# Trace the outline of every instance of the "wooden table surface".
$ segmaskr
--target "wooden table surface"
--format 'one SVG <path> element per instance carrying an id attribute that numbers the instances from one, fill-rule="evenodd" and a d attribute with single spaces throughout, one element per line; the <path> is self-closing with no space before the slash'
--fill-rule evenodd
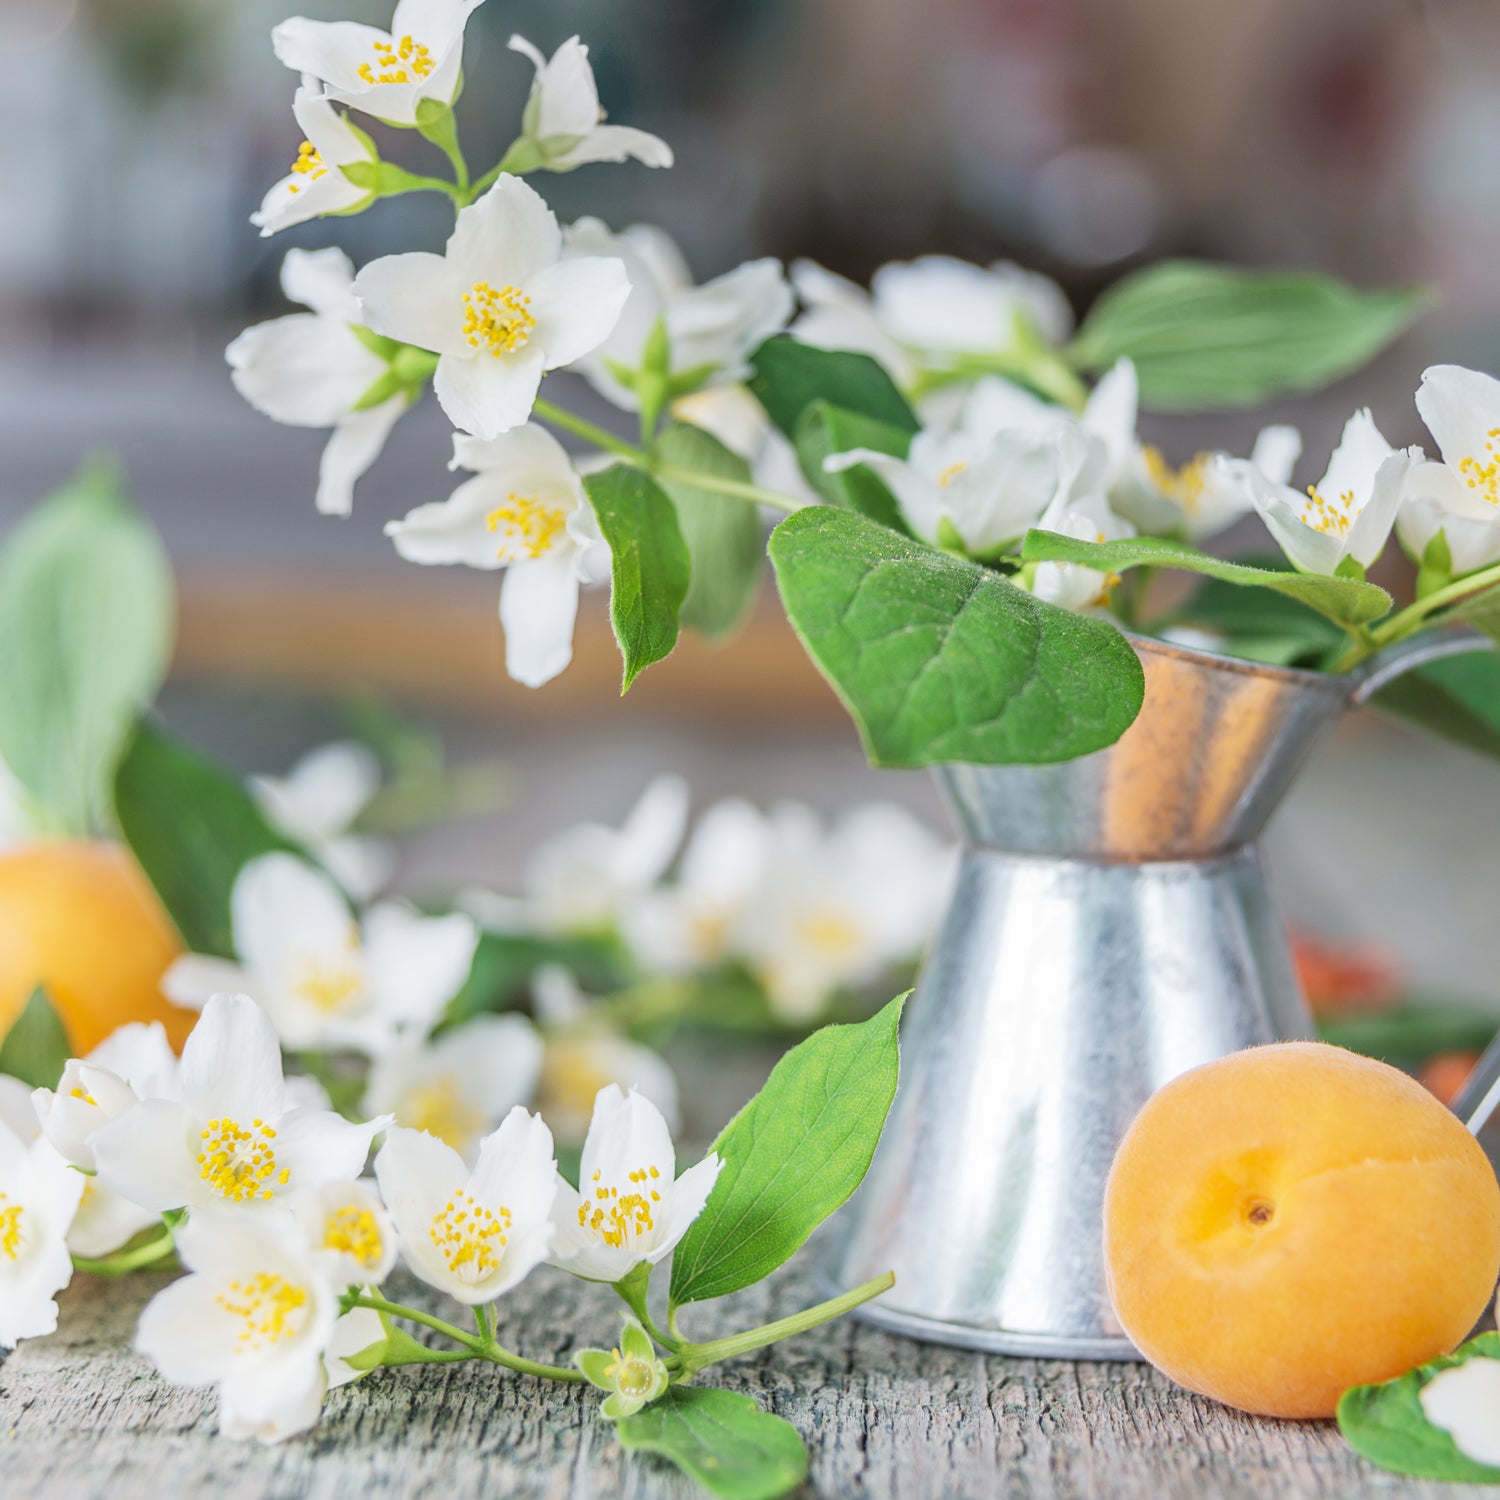
<path id="1" fill-rule="evenodd" d="M 59 1334 L 24 1346 L 0 1367 L 0 1489 L 6 1497 L 214 1500 L 353 1500 L 374 1494 L 466 1500 L 505 1496 L 682 1500 L 702 1492 L 656 1457 L 625 1455 L 596 1411 L 597 1393 L 583 1387 L 544 1385 L 477 1363 L 382 1372 L 331 1396 L 313 1434 L 273 1448 L 218 1439 L 211 1393 L 169 1388 L 129 1348 L 136 1315 L 163 1278 L 147 1275 L 114 1282 L 84 1281 L 65 1293 Z M 1250 1419 L 1185 1393 L 1145 1366 L 1016 1360 L 926 1346 L 847 1322 L 724 1366 L 707 1377 L 752 1396 L 796 1425 L 812 1452 L 808 1495 L 906 1500 L 1047 1496 L 1213 1497 L 1496 1496 L 1500 1488 L 1413 1483 L 1382 1474 L 1353 1456 L 1332 1426 Z M 611 1294 L 543 1268 L 497 1307 L 499 1337 L 537 1357 L 565 1360 L 575 1347 L 606 1342 L 617 1324 Z M 733 1314 L 739 1327 L 786 1314 L 818 1297 L 807 1270 L 794 1266 L 766 1286 L 741 1295 Z M 692 1333 L 708 1337 L 721 1315 L 711 1308 L 689 1322 Z M 412 1300 L 423 1295 L 399 1273 L 394 1295 Z"/>

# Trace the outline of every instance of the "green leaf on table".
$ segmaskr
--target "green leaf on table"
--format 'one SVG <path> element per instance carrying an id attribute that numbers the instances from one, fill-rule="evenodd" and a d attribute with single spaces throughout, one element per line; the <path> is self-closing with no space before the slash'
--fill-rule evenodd
<path id="1" fill-rule="evenodd" d="M 791 1423 L 761 1409 L 751 1397 L 722 1390 L 679 1385 L 671 1388 L 662 1398 L 614 1424 L 625 1449 L 654 1453 L 671 1461 L 713 1494 L 728 1500 L 772 1500 L 798 1487 L 808 1474 L 808 1456 L 801 1438 Z"/>
<path id="2" fill-rule="evenodd" d="M 1106 542 L 1093 542 L 1053 532 L 1032 529 L 1021 545 L 1024 560 L 1076 563 L 1105 572 L 1121 573 L 1140 566 L 1167 568 L 1204 575 L 1232 585 L 1267 589 L 1293 598 L 1344 628 L 1372 622 L 1389 612 L 1393 600 L 1382 588 L 1360 580 L 1269 569 L 1222 560 L 1170 539 L 1141 536 Z"/>
<path id="3" fill-rule="evenodd" d="M 16 1078 L 33 1088 L 55 1089 L 67 1062 L 74 1055 L 65 1029 L 44 988 L 38 987 L 33 992 L 24 1008 L 0 1041 L 0 1074 Z"/>
<path id="4" fill-rule="evenodd" d="M 1443 1357 L 1384 1384 L 1355 1387 L 1342 1395 L 1337 1412 L 1339 1427 L 1354 1450 L 1368 1460 L 1392 1472 L 1414 1478 L 1479 1483 L 1500 1483 L 1500 1469 L 1480 1464 L 1461 1453 L 1449 1433 L 1429 1422 L 1421 1405 L 1420 1392 L 1437 1374 L 1476 1358 L 1500 1359 L 1500 1335 L 1492 1332 L 1479 1335 L 1450 1356 Z"/>
<path id="5" fill-rule="evenodd" d="M 868 355 L 817 348 L 780 334 L 761 345 L 751 359 L 754 374 L 747 384 L 780 431 L 795 442 L 798 424 L 806 407 L 820 401 L 848 412 L 870 417 L 911 434 L 919 430 L 920 422 L 884 367 Z"/>
<path id="6" fill-rule="evenodd" d="M 1495 759 L 1500 759 L 1500 656 L 1490 652 L 1477 652 L 1433 661 L 1399 677 L 1380 689 L 1372 701 L 1375 706 L 1404 718 L 1453 743 Z"/>
<path id="7" fill-rule="evenodd" d="M 1432 618 L 1443 623 L 1457 623 L 1468 625 L 1500 643 L 1500 583 L 1467 597 L 1450 609 Z"/>
<path id="8" fill-rule="evenodd" d="M 671 1296 L 674 1306 L 723 1296 L 759 1281 L 794 1255 L 815 1228 L 853 1194 L 868 1170 L 896 1089 L 899 1055 L 897 1032 L 904 995 L 861 1024 L 826 1026 L 784 1055 L 759 1093 L 727 1125 L 712 1148 L 724 1163 L 707 1204 L 677 1247 L 672 1268 Z"/>
<path id="9" fill-rule="evenodd" d="M 622 696 L 642 670 L 670 654 L 677 641 L 681 611 L 690 586 L 690 557 L 673 501 L 651 477 L 635 467 L 618 464 L 583 480 L 612 559 L 611 618 L 624 663 Z"/>
<path id="10" fill-rule="evenodd" d="M 754 600 L 765 557 L 763 525 L 757 505 L 708 491 L 672 478 L 660 481 L 674 505 L 690 559 L 690 583 L 681 610 L 681 622 L 712 640 L 724 639 L 736 629 Z M 692 425 L 674 421 L 658 438 L 658 451 L 667 464 L 747 483 L 752 479 L 749 464 L 712 435 Z"/>
<path id="11" fill-rule="evenodd" d="M 0 552 L 0 757 L 33 800 L 47 828 L 78 835 L 100 827 L 107 817 L 109 784 L 119 754 L 137 714 L 153 699 L 165 675 L 173 640 L 174 594 L 170 566 L 155 531 L 125 500 L 117 471 L 109 464 L 93 463 L 19 522 Z"/>
<path id="12" fill-rule="evenodd" d="M 895 498 L 878 476 L 863 465 L 832 474 L 823 469 L 827 456 L 863 448 L 905 459 L 910 447 L 912 434 L 908 429 L 856 412 L 852 412 L 820 400 L 806 406 L 796 424 L 794 444 L 803 476 L 829 504 L 862 514 L 899 532 L 910 534 Z"/>
<path id="13" fill-rule="evenodd" d="M 1155 265 L 1123 279 L 1096 301 L 1066 353 L 1079 367 L 1101 373 L 1123 356 L 1135 361 L 1142 404 L 1152 409 L 1185 411 L 1257 405 L 1278 394 L 1319 388 L 1363 366 L 1410 325 L 1429 300 L 1425 291 L 1407 289 L 1363 291 L 1319 273 L 1252 270 L 1179 259 Z"/>
<path id="14" fill-rule="evenodd" d="M 854 514 L 813 506 L 788 518 L 772 534 L 770 550 L 786 612 L 808 652 L 835 688 L 859 728 L 870 761 L 878 766 L 917 766 L 948 762 L 1041 763 L 1066 760 L 1111 745 L 1133 722 L 1143 698 L 1144 678 L 1139 660 L 1125 638 L 1109 624 L 1050 605 L 976 563 L 937 551 Z"/>
<path id="15" fill-rule="evenodd" d="M 230 909 L 231 891 L 240 869 L 253 857 L 279 850 L 302 852 L 271 828 L 245 786 L 229 772 L 142 723 L 121 762 L 115 780 L 115 811 L 122 833 L 191 952 L 227 958 L 234 957 Z"/>

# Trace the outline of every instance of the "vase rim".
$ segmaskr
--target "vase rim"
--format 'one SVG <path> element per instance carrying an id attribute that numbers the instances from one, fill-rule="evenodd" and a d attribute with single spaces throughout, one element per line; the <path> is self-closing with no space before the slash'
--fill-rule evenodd
<path id="1" fill-rule="evenodd" d="M 1280 681 L 1341 696 L 1351 694 L 1361 681 L 1359 672 L 1338 674 L 1303 668 L 1274 665 L 1191 647 L 1122 628 L 1121 632 L 1135 648 L 1236 674 Z"/>

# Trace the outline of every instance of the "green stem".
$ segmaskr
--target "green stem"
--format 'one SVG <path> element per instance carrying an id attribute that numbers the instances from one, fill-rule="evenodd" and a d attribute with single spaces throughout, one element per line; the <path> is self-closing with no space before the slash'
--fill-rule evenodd
<path id="1" fill-rule="evenodd" d="M 585 1381 L 581 1371 L 528 1360 L 494 1342 L 470 1334 L 439 1318 L 404 1305 L 393 1303 L 369 1293 L 349 1301 L 348 1307 L 363 1307 L 414 1322 L 440 1333 L 471 1351 L 473 1355 L 520 1373 L 538 1378 L 580 1383 Z"/>
<path id="2" fill-rule="evenodd" d="M 711 1365 L 758 1349 L 803 1332 L 837 1318 L 890 1289 L 895 1283 L 895 1273 L 888 1272 L 835 1298 L 783 1319 L 722 1339 L 702 1344 L 684 1343 L 680 1351 L 680 1364 L 684 1375 L 695 1373 Z"/>
<path id="3" fill-rule="evenodd" d="M 534 413 L 543 420 L 572 433 L 599 448 L 625 458 L 642 467 L 647 467 L 647 456 L 644 451 L 605 429 L 539 397 L 534 403 Z"/>
<path id="4" fill-rule="evenodd" d="M 175 1251 L 175 1241 L 171 1228 L 165 1225 L 157 1235 L 131 1250 L 120 1252 L 98 1259 L 76 1256 L 72 1257 L 75 1270 L 88 1274 L 106 1277 L 120 1276 L 164 1260 Z"/>
<path id="5" fill-rule="evenodd" d="M 648 1263 L 642 1262 L 625 1278 L 613 1284 L 615 1290 L 650 1336 L 660 1345 L 675 1352 L 680 1341 L 659 1329 L 650 1314 L 647 1298 L 651 1269 Z"/>
<path id="6" fill-rule="evenodd" d="M 482 1305 L 475 1305 L 473 1310 L 477 1330 L 480 1338 L 486 1346 L 493 1346 L 495 1342 L 492 1323 L 488 1308 Z"/>
<path id="7" fill-rule="evenodd" d="M 769 490 L 753 484 L 674 465 L 658 464 L 649 468 L 656 478 L 691 486 L 697 489 L 765 505 L 789 513 L 804 509 L 805 502 L 778 491 Z"/>
<path id="8" fill-rule="evenodd" d="M 1496 565 L 1458 580 L 1432 592 L 1372 629 L 1370 633 L 1377 648 L 1408 635 L 1431 614 L 1446 605 L 1500 580 L 1500 565 Z"/>

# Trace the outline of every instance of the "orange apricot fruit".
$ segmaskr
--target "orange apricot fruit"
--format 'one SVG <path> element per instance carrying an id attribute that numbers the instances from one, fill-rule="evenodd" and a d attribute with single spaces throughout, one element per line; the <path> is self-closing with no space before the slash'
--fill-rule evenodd
<path id="1" fill-rule="evenodd" d="M 1329 1418 L 1346 1388 L 1392 1378 L 1457 1347 L 1488 1307 L 1500 1269 L 1500 1187 L 1486 1155 L 1464 1126 L 1419 1083 L 1385 1064 L 1324 1044 L 1298 1042 L 1252 1048 L 1191 1070 L 1161 1088 L 1136 1117 L 1118 1150 L 1106 1191 L 1104 1236 L 1110 1290 L 1119 1323 L 1144 1357 L 1186 1388 L 1255 1414 L 1293 1418 Z"/>
<path id="2" fill-rule="evenodd" d="M 168 1003 L 159 990 L 166 967 L 183 951 L 181 941 L 144 874 L 126 849 L 108 841 L 62 840 L 32 843 L 0 853 L 0 1037 L 11 1027 L 37 986 L 44 986 L 65 1028 L 75 1055 L 86 1054 L 120 1026 L 133 1021 L 163 1021 L 172 1044 L 179 1050 L 197 1015 Z"/>

